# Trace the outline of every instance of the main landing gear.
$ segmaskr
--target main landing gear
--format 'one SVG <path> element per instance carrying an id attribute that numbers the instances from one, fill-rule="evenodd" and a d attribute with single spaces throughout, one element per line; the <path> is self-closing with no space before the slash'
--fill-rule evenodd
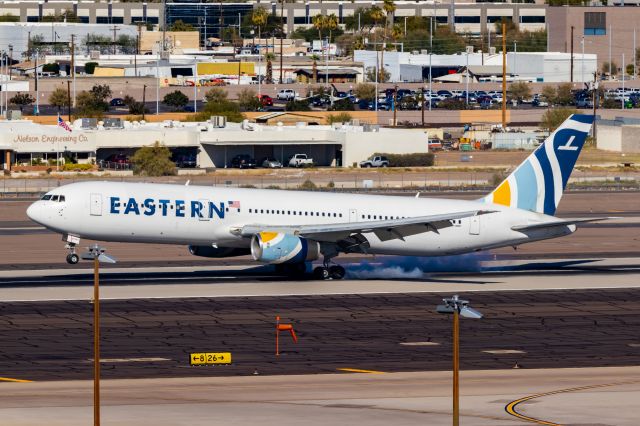
<path id="1" fill-rule="evenodd" d="M 338 280 L 343 279 L 346 273 L 345 268 L 339 265 L 330 265 L 330 258 L 325 257 L 323 262 L 323 266 L 319 266 L 313 269 L 313 274 L 316 279 L 322 280 L 326 280 L 333 279 Z"/>

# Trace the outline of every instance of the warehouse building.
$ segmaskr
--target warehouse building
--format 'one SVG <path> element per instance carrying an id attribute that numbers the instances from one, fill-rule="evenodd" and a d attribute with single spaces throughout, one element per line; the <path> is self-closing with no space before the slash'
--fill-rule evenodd
<path id="1" fill-rule="evenodd" d="M 208 122 L 199 123 L 170 121 L 160 123 L 126 122 L 115 119 L 97 123 L 93 120 L 77 120 L 73 123 L 71 133 L 55 125 L 39 125 L 27 120 L 12 120 L 0 122 L 0 150 L 4 169 L 13 169 L 36 164 L 53 164 L 61 157 L 71 158 L 80 163 L 101 164 L 116 154 L 130 158 L 138 147 L 151 145 L 158 141 L 171 149 L 174 154 L 188 154 L 197 156 L 198 168 L 227 168 L 235 155 L 246 154 L 260 160 L 265 157 L 272 157 L 286 163 L 293 154 L 308 154 L 318 166 L 344 167 L 353 165 L 377 152 L 402 154 L 407 153 L 426 152 L 428 148 L 427 134 L 422 130 L 380 128 L 376 125 L 311 125 L 301 122 L 289 127 L 279 123 L 275 126 L 267 126 L 246 121 L 242 123 L 226 123 L 220 118 L 214 118 Z"/>

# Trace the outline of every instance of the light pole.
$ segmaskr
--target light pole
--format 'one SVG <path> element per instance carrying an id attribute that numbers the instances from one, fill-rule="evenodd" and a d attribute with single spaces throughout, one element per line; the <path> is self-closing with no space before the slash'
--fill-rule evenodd
<path id="1" fill-rule="evenodd" d="M 156 115 L 160 114 L 159 113 L 159 88 L 160 84 L 159 71 L 159 65 L 161 56 L 160 55 L 160 43 L 158 42 L 157 56 L 156 67 Z"/>
<path id="2" fill-rule="evenodd" d="M 82 254 L 82 259 L 87 260 L 92 260 L 94 264 L 94 294 L 93 298 L 94 310 L 94 320 L 93 324 L 94 332 L 94 426 L 100 426 L 100 310 L 99 287 L 99 266 L 100 262 L 111 263 L 116 263 L 116 260 L 103 253 L 106 250 L 96 244 L 88 248 L 88 252 Z"/>
<path id="3" fill-rule="evenodd" d="M 469 301 L 460 299 L 457 294 L 450 298 L 443 298 L 444 305 L 438 305 L 436 309 L 438 313 L 445 314 L 453 314 L 453 422 L 453 426 L 459 426 L 459 317 L 462 316 L 466 318 L 479 319 L 483 317 L 481 313 L 469 307 Z"/>
<path id="4" fill-rule="evenodd" d="M 432 109 L 432 101 L 433 97 L 432 86 L 432 64 L 433 42 L 433 20 L 435 17 L 430 18 L 430 37 L 429 60 L 429 96 L 430 94 L 429 101 L 429 111 L 433 110 Z M 434 3 L 434 15 L 435 13 L 435 1 Z"/>

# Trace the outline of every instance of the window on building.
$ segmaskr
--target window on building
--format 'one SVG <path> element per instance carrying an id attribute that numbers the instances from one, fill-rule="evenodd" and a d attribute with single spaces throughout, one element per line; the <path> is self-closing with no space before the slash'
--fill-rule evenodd
<path id="1" fill-rule="evenodd" d="M 520 18 L 520 22 L 524 24 L 544 24 L 545 22 L 545 16 L 521 16 Z"/>
<path id="2" fill-rule="evenodd" d="M 606 35 L 606 12 L 584 12 L 584 35 Z"/>
<path id="3" fill-rule="evenodd" d="M 456 16 L 453 21 L 457 24 L 479 24 L 480 22 L 480 16 Z"/>

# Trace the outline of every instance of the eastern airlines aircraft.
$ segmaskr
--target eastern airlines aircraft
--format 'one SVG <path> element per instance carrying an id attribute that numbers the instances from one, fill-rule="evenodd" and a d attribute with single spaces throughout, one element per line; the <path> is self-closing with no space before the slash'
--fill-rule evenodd
<path id="1" fill-rule="evenodd" d="M 79 261 L 76 248 L 82 238 L 106 241 L 187 245 L 192 255 L 218 258 L 251 254 L 256 261 L 275 265 L 280 273 L 303 274 L 308 262 L 323 258 L 323 264 L 314 269 L 314 275 L 321 279 L 342 279 L 345 269 L 331 260 L 342 253 L 424 256 L 450 255 L 520 244 L 568 235 L 576 231 L 576 224 L 605 218 L 560 219 L 553 216 L 593 121 L 593 115 L 572 115 L 552 134 L 490 194 L 476 201 L 392 196 L 211 187 L 162 184 L 87 181 L 63 186 L 49 192 L 29 207 L 27 213 L 32 220 L 62 235 L 69 253 L 66 260 L 73 265 Z"/>

